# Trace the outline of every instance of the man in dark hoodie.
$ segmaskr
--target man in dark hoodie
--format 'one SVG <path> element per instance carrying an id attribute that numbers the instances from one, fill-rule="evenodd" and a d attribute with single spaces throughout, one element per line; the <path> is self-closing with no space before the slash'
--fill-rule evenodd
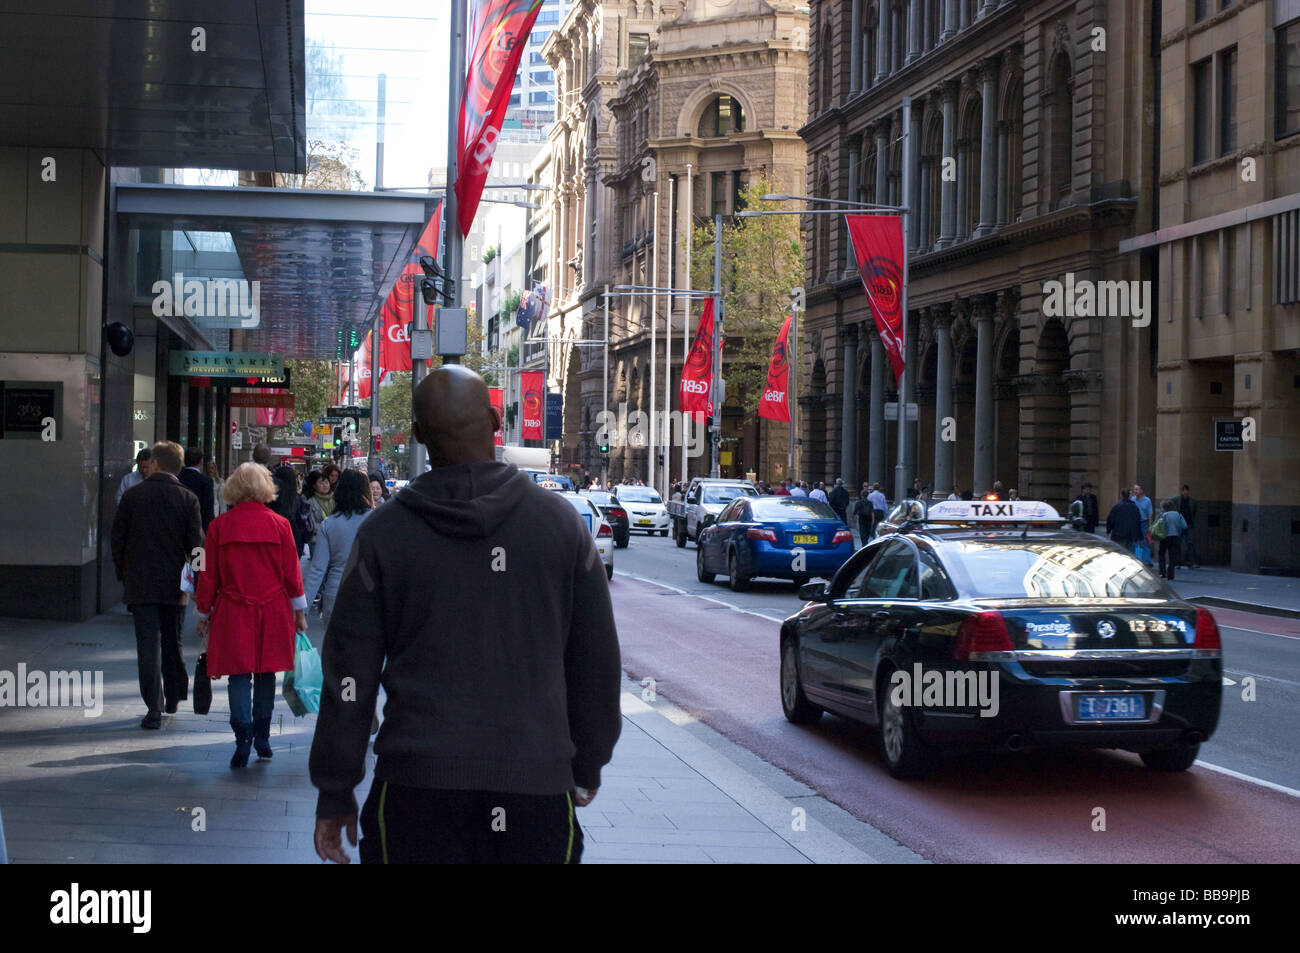
<path id="1" fill-rule="evenodd" d="M 341 832 L 357 845 L 357 803 L 352 790 L 363 780 L 372 714 L 381 682 L 387 695 L 372 788 L 360 816 L 362 862 L 578 862 L 583 844 L 573 808 L 591 802 L 620 731 L 620 656 L 605 572 L 590 534 L 567 501 L 539 486 L 513 466 L 495 461 L 493 437 L 501 422 L 482 379 L 461 365 L 434 370 L 415 391 L 413 435 L 427 447 L 431 468 L 361 524 L 323 644 L 324 687 L 310 762 L 312 782 L 319 790 L 315 844 L 319 857 L 346 864 Z"/>

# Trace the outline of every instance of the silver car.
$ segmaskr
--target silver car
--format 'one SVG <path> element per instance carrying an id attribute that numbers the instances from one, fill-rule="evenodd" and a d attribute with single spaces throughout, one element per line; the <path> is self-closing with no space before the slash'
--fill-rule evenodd
<path id="1" fill-rule="evenodd" d="M 614 540 L 612 528 L 605 519 L 600 510 L 591 500 L 574 492 L 562 491 L 554 491 L 560 496 L 568 501 L 579 515 L 588 524 L 601 559 L 605 566 L 608 579 L 612 580 L 613 572 L 613 562 Z"/>

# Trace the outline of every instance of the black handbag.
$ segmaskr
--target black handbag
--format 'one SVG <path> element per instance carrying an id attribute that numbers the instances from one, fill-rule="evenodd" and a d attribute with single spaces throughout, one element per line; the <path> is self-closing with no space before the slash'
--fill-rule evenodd
<path id="1" fill-rule="evenodd" d="M 208 715 L 213 697 L 211 681 L 207 673 L 206 653 L 199 655 L 196 665 L 194 680 L 193 711 L 199 715 Z"/>

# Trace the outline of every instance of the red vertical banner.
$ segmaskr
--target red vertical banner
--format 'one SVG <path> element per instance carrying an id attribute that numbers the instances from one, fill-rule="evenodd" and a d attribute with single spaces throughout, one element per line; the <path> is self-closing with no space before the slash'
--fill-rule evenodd
<path id="1" fill-rule="evenodd" d="M 544 372 L 524 372 L 520 374 L 522 395 L 521 410 L 521 438 L 528 440 L 544 440 Z"/>
<path id="2" fill-rule="evenodd" d="M 259 407 L 256 411 L 257 426 L 285 426 L 287 422 L 287 410 L 283 408 Z M 278 393 L 276 389 L 258 388 L 254 391 L 259 394 L 272 393 Z"/>
<path id="3" fill-rule="evenodd" d="M 694 412 L 699 418 L 712 413 L 710 394 L 712 373 L 714 310 L 712 298 L 706 300 L 693 343 L 682 371 L 680 387 L 680 405 L 683 413 Z"/>
<path id="4" fill-rule="evenodd" d="M 770 362 L 765 389 L 759 403 L 758 413 L 760 417 L 776 421 L 790 422 L 788 386 L 789 382 L 788 343 L 788 336 L 791 324 L 791 316 L 787 316 L 776 341 Z"/>
<path id="5" fill-rule="evenodd" d="M 497 410 L 499 419 L 504 420 L 504 393 L 502 389 L 498 388 L 489 388 L 489 393 L 491 406 Z M 495 434 L 495 446 L 504 446 L 502 429 L 499 426 Z"/>
<path id="6" fill-rule="evenodd" d="M 904 339 L 905 331 L 902 312 L 902 297 L 903 241 L 901 216 L 847 214 L 846 219 L 862 282 L 880 338 L 890 361 L 896 382 L 900 381 L 904 366 Z"/>
<path id="7" fill-rule="evenodd" d="M 356 354 L 353 361 L 356 384 L 356 396 L 358 400 L 363 400 L 369 397 L 371 393 L 371 358 L 372 344 L 374 335 L 372 330 L 366 337 L 362 347 Z"/>
<path id="8" fill-rule="evenodd" d="M 424 274 L 419 262 L 420 256 L 438 257 L 442 217 L 442 206 L 440 202 L 417 242 L 381 309 L 382 335 L 379 358 L 382 379 L 391 371 L 408 371 L 412 369 L 408 326 L 414 319 L 415 307 L 426 307 L 418 291 L 418 282 Z"/>
<path id="9" fill-rule="evenodd" d="M 458 176 L 454 186 L 457 194 L 459 223 L 463 235 L 468 235 L 486 182 L 517 71 L 535 21 L 544 0 L 477 0 L 471 5 L 468 26 L 469 45 L 466 84 L 460 112 L 458 147 Z"/>

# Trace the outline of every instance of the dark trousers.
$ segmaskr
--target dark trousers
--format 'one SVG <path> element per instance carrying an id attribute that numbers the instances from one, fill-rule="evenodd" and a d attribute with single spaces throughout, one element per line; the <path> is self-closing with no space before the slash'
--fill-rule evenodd
<path id="1" fill-rule="evenodd" d="M 1198 555 L 1194 543 L 1193 535 L 1190 529 L 1179 538 L 1182 540 L 1182 547 L 1181 556 L 1179 560 L 1179 565 L 1185 565 L 1190 568 L 1197 568 L 1199 564 Z"/>
<path id="2" fill-rule="evenodd" d="M 360 857 L 363 863 L 484 863 L 579 864 L 583 848 L 583 836 L 569 794 L 539 796 L 493 792 L 422 789 L 375 780 L 361 813 Z"/>
<path id="3" fill-rule="evenodd" d="M 140 691 L 142 697 L 150 712 L 161 712 L 167 701 L 182 701 L 188 697 L 188 674 L 182 652 L 181 635 L 186 606 L 165 604 L 138 604 L 130 607 L 133 615 L 136 636 Z"/>
<path id="4" fill-rule="evenodd" d="M 228 696 L 232 726 L 252 724 L 259 720 L 272 718 L 275 694 L 276 673 L 250 673 L 228 675 Z"/>
<path id="5" fill-rule="evenodd" d="M 866 545 L 871 539 L 871 534 L 874 522 L 874 510 L 870 508 L 860 508 L 857 517 L 862 545 Z"/>
<path id="6" fill-rule="evenodd" d="M 1159 539 L 1159 568 L 1161 576 L 1170 581 L 1175 579 L 1175 570 L 1181 559 L 1181 537 L 1176 536 L 1170 537 Z"/>

